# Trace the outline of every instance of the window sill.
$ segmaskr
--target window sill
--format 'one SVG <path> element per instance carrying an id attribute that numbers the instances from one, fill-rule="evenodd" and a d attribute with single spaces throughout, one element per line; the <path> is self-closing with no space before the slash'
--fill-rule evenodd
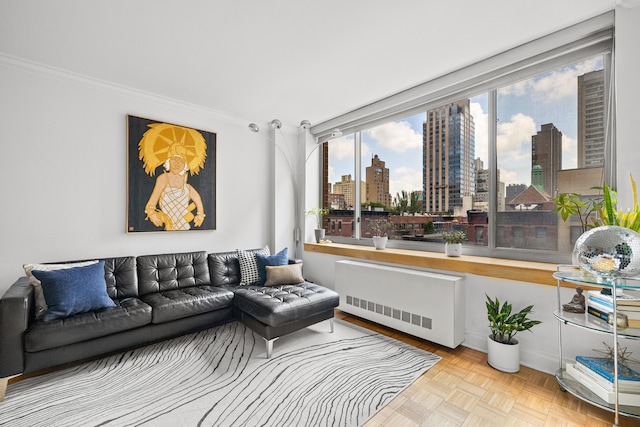
<path id="1" fill-rule="evenodd" d="M 490 277 L 556 286 L 558 282 L 551 276 L 557 269 L 556 264 L 463 255 L 460 257 L 449 257 L 442 253 L 390 248 L 383 250 L 377 250 L 372 246 L 366 246 L 332 243 L 323 244 L 305 243 L 304 250 L 310 252 L 341 256 L 390 263 L 479 275 Z"/>

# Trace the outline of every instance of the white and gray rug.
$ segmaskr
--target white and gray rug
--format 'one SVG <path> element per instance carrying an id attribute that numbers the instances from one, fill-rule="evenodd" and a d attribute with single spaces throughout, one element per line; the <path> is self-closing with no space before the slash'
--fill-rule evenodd
<path id="1" fill-rule="evenodd" d="M 4 402 L 0 403 L 0 426 L 126 426 L 357 426 L 361 425 L 439 360 L 439 356 L 345 322 L 335 320 L 335 333 L 329 333 L 330 323 L 322 322 L 275 341 L 272 359 L 266 360 L 264 341 L 237 322 L 138 349 L 71 368 L 10 384 Z"/>

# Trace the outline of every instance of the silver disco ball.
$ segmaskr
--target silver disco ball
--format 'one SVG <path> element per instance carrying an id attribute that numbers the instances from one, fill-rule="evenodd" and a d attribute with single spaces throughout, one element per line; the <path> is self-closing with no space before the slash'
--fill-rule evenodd
<path id="1" fill-rule="evenodd" d="M 602 226 L 590 230 L 581 235 L 576 242 L 573 255 L 576 262 L 585 270 L 598 277 L 608 280 L 618 277 L 632 277 L 640 274 L 640 234 L 630 229 L 617 226 Z"/>

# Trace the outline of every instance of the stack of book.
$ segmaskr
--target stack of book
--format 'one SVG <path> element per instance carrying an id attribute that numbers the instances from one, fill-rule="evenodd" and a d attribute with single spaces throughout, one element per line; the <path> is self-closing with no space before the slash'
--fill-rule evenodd
<path id="1" fill-rule="evenodd" d="M 615 403 L 614 378 L 613 374 L 614 370 L 612 360 L 607 358 L 598 358 L 594 357 L 576 356 L 576 364 L 566 364 L 566 373 L 591 391 L 607 403 L 611 404 Z M 628 406 L 640 406 L 640 374 L 634 370 L 623 365 L 619 364 L 618 369 L 618 404 Z"/>
<path id="2" fill-rule="evenodd" d="M 588 291 L 587 306 L 587 312 L 592 315 L 607 322 L 609 321 L 609 317 L 613 310 L 613 299 L 612 295 L 603 294 L 599 291 Z M 628 320 L 628 327 L 633 328 L 640 328 L 640 298 L 622 293 L 616 296 L 617 312 L 626 315 Z"/>

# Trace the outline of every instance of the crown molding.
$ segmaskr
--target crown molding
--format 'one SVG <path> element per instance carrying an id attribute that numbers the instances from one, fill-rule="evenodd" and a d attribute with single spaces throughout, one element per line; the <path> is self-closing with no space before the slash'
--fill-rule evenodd
<path id="1" fill-rule="evenodd" d="M 184 110 L 189 110 L 195 113 L 213 116 L 220 120 L 244 126 L 248 123 L 247 119 L 230 116 L 219 111 L 198 105 L 134 88 L 91 77 L 60 68 L 47 65 L 37 62 L 28 60 L 0 52 L 0 67 L 12 69 L 22 72 L 30 73 L 64 82 L 72 85 L 81 86 L 94 90 L 101 90 L 126 97 L 131 97 L 143 100 L 162 104 Z"/>

